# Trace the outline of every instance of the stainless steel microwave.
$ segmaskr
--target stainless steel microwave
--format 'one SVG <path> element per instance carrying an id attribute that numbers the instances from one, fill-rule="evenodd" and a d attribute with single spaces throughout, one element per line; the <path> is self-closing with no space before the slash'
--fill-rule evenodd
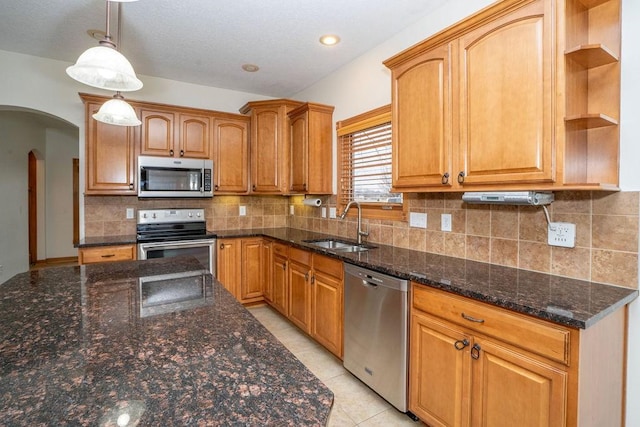
<path id="1" fill-rule="evenodd" d="M 162 197 L 182 198 L 205 197 L 213 197 L 212 179 L 213 175 L 213 161 L 203 159 L 138 156 L 138 197 L 142 198 L 147 197 L 151 198 Z"/>

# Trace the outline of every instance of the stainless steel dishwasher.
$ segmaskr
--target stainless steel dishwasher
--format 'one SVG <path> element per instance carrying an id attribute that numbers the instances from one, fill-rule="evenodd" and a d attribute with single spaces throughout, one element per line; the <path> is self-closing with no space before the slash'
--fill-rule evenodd
<path id="1" fill-rule="evenodd" d="M 408 374 L 408 343 L 407 339 L 408 321 L 408 281 L 345 263 L 344 268 L 345 275 L 344 314 L 344 367 L 352 373 L 400 411 L 407 412 Z"/>

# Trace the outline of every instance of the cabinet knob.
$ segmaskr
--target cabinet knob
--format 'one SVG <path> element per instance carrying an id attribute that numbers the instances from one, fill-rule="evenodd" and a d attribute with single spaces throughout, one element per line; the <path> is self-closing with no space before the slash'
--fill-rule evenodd
<path id="1" fill-rule="evenodd" d="M 449 180 L 449 176 L 450 176 L 448 172 L 446 172 L 442 175 L 442 178 L 441 182 L 443 185 L 448 184 Z"/>
<path id="2" fill-rule="evenodd" d="M 471 356 L 473 359 L 478 360 L 480 356 L 481 347 L 476 343 L 477 344 L 474 344 L 471 350 Z"/>
<path id="3" fill-rule="evenodd" d="M 129 189 L 132 190 L 134 189 L 134 184 L 132 183 L 129 184 Z"/>
<path id="4" fill-rule="evenodd" d="M 311 284 L 313 285 L 315 282 L 315 275 L 312 275 L 311 278 Z"/>
<path id="5" fill-rule="evenodd" d="M 171 148 L 169 152 L 172 157 L 174 154 L 174 150 L 172 149 Z"/>
<path id="6" fill-rule="evenodd" d="M 184 150 L 180 150 L 180 157 L 183 157 L 184 155 Z"/>
<path id="7" fill-rule="evenodd" d="M 306 183 L 303 183 L 303 190 L 307 191 L 306 190 L 307 188 Z"/>
<path id="8" fill-rule="evenodd" d="M 282 269 L 285 270 L 286 270 L 286 262 L 283 262 L 282 265 Z"/>
<path id="9" fill-rule="evenodd" d="M 224 243 L 221 243 L 220 245 L 220 249 L 223 250 L 225 246 Z"/>
<path id="10" fill-rule="evenodd" d="M 252 190 L 255 191 L 256 191 L 256 185 L 252 185 Z"/>
<path id="11" fill-rule="evenodd" d="M 454 347 L 459 351 L 463 349 L 467 346 L 469 345 L 469 341 L 466 339 L 462 339 L 464 340 L 459 340 L 454 343 Z"/>
<path id="12" fill-rule="evenodd" d="M 218 185 L 215 185 L 214 189 L 217 191 L 219 189 Z"/>
<path id="13" fill-rule="evenodd" d="M 305 277 L 305 281 L 308 281 L 309 279 L 309 273 L 307 272 L 304 277 Z"/>
<path id="14" fill-rule="evenodd" d="M 465 173 L 464 171 L 460 171 L 458 175 L 457 180 L 459 184 L 463 184 L 465 179 Z"/>

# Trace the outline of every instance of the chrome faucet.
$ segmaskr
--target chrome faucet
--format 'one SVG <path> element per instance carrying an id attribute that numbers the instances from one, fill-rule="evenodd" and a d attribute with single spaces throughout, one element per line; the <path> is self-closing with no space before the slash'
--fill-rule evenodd
<path id="1" fill-rule="evenodd" d="M 369 232 L 362 231 L 362 217 L 361 212 L 362 214 L 360 203 L 354 200 L 348 203 L 345 208 L 343 212 L 340 216 L 340 219 L 343 220 L 351 207 L 355 204 L 358 209 L 357 224 L 358 231 L 357 232 L 357 244 L 360 245 L 362 244 L 362 237 L 365 237 L 369 235 Z"/>

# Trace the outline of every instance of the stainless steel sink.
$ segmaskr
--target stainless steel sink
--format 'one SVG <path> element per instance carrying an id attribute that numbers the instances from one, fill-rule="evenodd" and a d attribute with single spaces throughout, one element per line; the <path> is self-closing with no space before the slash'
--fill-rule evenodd
<path id="1" fill-rule="evenodd" d="M 330 239 L 324 239 L 322 240 L 305 240 L 305 242 L 322 248 L 340 252 L 360 252 L 368 250 L 374 248 L 373 246 L 362 245 Z"/>

